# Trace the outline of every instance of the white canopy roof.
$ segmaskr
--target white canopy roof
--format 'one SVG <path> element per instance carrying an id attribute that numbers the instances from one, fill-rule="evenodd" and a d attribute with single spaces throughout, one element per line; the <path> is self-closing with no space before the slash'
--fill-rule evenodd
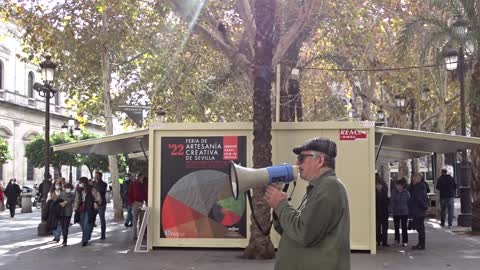
<path id="1" fill-rule="evenodd" d="M 413 130 L 401 129 L 385 127 L 375 127 L 375 140 L 376 150 L 378 154 L 378 160 L 389 162 L 414 158 L 432 154 L 433 153 L 450 153 L 473 147 L 480 144 L 480 138 L 445 134 Z M 63 151 L 73 153 L 93 153 L 102 155 L 117 154 L 123 153 L 128 154 L 133 153 L 137 153 L 149 150 L 149 130 L 145 129 L 127 133 L 80 141 L 72 143 L 57 145 L 53 146 L 54 151 Z"/>
<path id="2" fill-rule="evenodd" d="M 385 161 L 395 161 L 415 158 L 436 153 L 451 153 L 470 148 L 480 144 L 480 138 L 445 134 L 414 130 L 403 129 L 383 127 L 376 127 L 375 133 L 375 139 L 376 151 L 380 148 L 380 152 L 378 156 L 378 160 Z"/>
<path id="3" fill-rule="evenodd" d="M 73 153 L 85 153 L 83 154 L 92 153 L 102 155 L 109 155 L 125 153 L 125 154 L 142 152 L 142 144 L 144 148 L 144 151 L 148 151 L 149 139 L 148 141 L 149 133 L 148 129 L 145 129 L 137 131 L 91 139 L 70 143 L 52 146 L 54 151 L 61 151 Z"/>

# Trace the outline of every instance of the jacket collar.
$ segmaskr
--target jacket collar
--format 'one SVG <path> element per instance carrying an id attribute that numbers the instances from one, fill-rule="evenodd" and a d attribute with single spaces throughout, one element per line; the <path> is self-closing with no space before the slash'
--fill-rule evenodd
<path id="1" fill-rule="evenodd" d="M 324 179 L 330 176 L 334 176 L 336 175 L 334 170 L 332 169 L 328 169 L 311 181 L 307 187 L 307 193 L 312 189 L 317 186 L 320 185 L 323 180 Z"/>

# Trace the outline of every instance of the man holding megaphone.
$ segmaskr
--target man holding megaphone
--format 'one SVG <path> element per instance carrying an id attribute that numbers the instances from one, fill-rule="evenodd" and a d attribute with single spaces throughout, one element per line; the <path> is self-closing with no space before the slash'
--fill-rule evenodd
<path id="1" fill-rule="evenodd" d="M 346 190 L 343 184 L 337 177 L 335 173 L 335 158 L 337 154 L 336 142 L 323 138 L 316 138 L 307 141 L 302 145 L 292 150 L 297 156 L 297 162 L 301 178 L 309 182 L 306 192 L 297 210 L 289 204 L 287 194 L 272 185 L 267 186 L 264 199 L 274 211 L 274 228 L 281 236 L 275 266 L 275 270 L 298 269 L 307 270 L 311 269 L 336 270 L 350 270 L 350 225 L 348 200 Z"/>

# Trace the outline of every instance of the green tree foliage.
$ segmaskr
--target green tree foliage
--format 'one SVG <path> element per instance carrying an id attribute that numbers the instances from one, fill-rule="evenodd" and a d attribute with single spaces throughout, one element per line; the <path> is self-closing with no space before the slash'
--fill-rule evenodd
<path id="1" fill-rule="evenodd" d="M 45 140 L 42 136 L 37 136 L 30 142 L 25 146 L 25 156 L 32 165 L 37 168 L 41 168 L 45 166 Z M 74 166 L 78 165 L 77 155 L 75 154 L 63 152 L 53 152 L 51 155 L 51 159 L 50 164 L 59 174 L 61 177 L 61 167 L 64 165 L 70 165 Z M 50 137 L 50 144 L 53 145 L 68 143 L 75 140 L 69 136 L 62 133 L 53 133 Z"/>
<path id="2" fill-rule="evenodd" d="M 79 154 L 78 156 L 78 160 L 80 165 L 85 165 L 88 169 L 90 173 L 90 178 L 94 179 L 93 178 L 93 173 L 96 171 L 107 172 L 108 170 L 108 157 L 104 155 L 99 155 L 91 153 L 92 154 Z M 80 134 L 79 140 L 85 140 L 89 139 L 98 138 L 99 136 L 93 133 L 83 130 L 81 136 Z"/>
<path id="3" fill-rule="evenodd" d="M 433 0 L 428 2 L 429 12 L 414 14 L 403 24 L 403 28 L 397 42 L 403 53 L 415 38 L 423 40 L 422 57 L 435 56 L 441 59 L 443 50 L 460 47 L 467 58 L 466 70 L 467 92 L 470 98 L 466 98 L 466 105 L 469 109 L 471 122 L 470 129 L 473 136 L 480 137 L 480 131 L 478 127 L 480 123 L 480 64 L 478 60 L 480 56 L 480 27 L 478 1 L 462 0 Z M 472 182 L 466 184 L 471 186 L 473 200 L 472 209 L 472 230 L 480 232 L 480 147 L 474 147 L 471 154 L 472 164 Z M 453 93 L 457 92 L 458 84 L 455 76 L 444 79 L 447 83 L 439 96 L 443 99 L 440 108 L 448 104 L 445 98 L 447 89 L 451 89 Z M 444 121 L 441 131 L 448 131 L 448 119 L 446 113 L 439 118 Z M 467 30 L 466 34 L 459 32 L 458 24 L 463 25 Z M 450 130 L 459 128 L 457 123 Z M 458 112 L 456 117 L 451 117 L 458 122 Z M 458 108 L 458 104 L 453 105 Z"/>
<path id="4" fill-rule="evenodd" d="M 8 145 L 6 140 L 0 137 L 0 165 L 4 164 L 10 159 Z"/>
<path id="5" fill-rule="evenodd" d="M 96 171 L 105 172 L 109 172 L 108 156 L 104 155 L 99 155 L 92 153 L 88 154 L 78 154 L 78 165 L 85 165 L 88 169 L 90 173 L 90 177 L 93 178 L 93 173 Z M 76 139 L 81 140 L 86 140 L 90 139 L 99 138 L 100 136 L 87 130 L 82 130 L 81 135 Z M 122 155 L 117 156 L 119 172 L 121 173 L 125 172 L 126 164 L 125 157 Z"/>

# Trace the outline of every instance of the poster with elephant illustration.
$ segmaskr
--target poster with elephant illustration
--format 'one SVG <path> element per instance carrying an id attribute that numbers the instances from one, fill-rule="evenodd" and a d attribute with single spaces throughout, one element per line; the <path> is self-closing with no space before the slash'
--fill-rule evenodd
<path id="1" fill-rule="evenodd" d="M 237 201 L 232 196 L 229 177 L 229 164 L 231 160 L 246 167 L 246 136 L 209 136 L 205 137 L 161 137 L 161 220 L 161 238 L 246 238 L 246 202 L 243 193 Z"/>

